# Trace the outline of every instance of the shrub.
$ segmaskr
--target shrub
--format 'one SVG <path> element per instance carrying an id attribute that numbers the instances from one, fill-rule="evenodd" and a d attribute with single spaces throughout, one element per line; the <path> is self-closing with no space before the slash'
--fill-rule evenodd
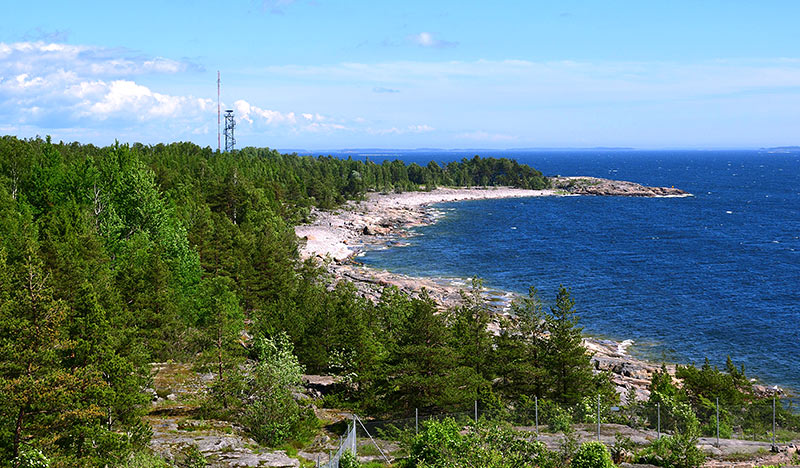
<path id="1" fill-rule="evenodd" d="M 451 418 L 446 418 L 440 421 L 432 420 L 426 421 L 423 425 L 423 429 L 415 438 L 411 446 L 408 466 L 416 466 L 420 463 L 424 466 L 438 466 L 442 464 L 449 458 L 460 452 L 463 442 L 460 432 L 461 427 Z"/>
<path id="2" fill-rule="evenodd" d="M 665 468 L 693 468 L 701 466 L 705 460 L 705 456 L 701 450 L 697 448 L 698 436 L 699 431 L 697 425 L 688 427 L 685 431 L 678 432 L 672 436 L 662 438 L 654 442 L 639 454 L 636 462 L 653 464 Z"/>
<path id="3" fill-rule="evenodd" d="M 595 441 L 583 443 L 572 460 L 571 467 L 574 468 L 614 468 L 609 451 L 602 443 Z"/>
<path id="4" fill-rule="evenodd" d="M 191 445 L 184 448 L 176 461 L 176 466 L 180 468 L 204 468 L 208 466 L 208 462 L 203 454 L 201 453 L 196 445 Z"/>
<path id="5" fill-rule="evenodd" d="M 554 405 L 552 411 L 549 415 L 549 421 L 548 426 L 551 432 L 555 432 L 572 433 L 572 417 L 570 412 L 558 406 Z"/>
<path id="6" fill-rule="evenodd" d="M 205 409 L 212 411 L 211 415 L 220 413 L 241 423 L 254 439 L 270 446 L 278 446 L 288 439 L 302 439 L 317 426 L 318 422 L 311 409 L 300 405 L 292 393 L 300 390 L 303 367 L 293 353 L 293 347 L 286 333 L 281 333 L 273 337 L 260 337 L 255 340 L 253 349 L 259 360 L 249 366 L 249 372 L 231 372 L 225 381 L 220 381 L 212 388 L 210 405 Z M 228 406 L 227 410 L 220 409 Z"/>
<path id="7" fill-rule="evenodd" d="M 549 451 L 543 443 L 520 438 L 520 434 L 505 426 L 482 422 L 465 430 L 450 417 L 440 421 L 431 420 L 424 423 L 423 429 L 415 438 L 409 450 L 410 456 L 399 465 L 405 468 L 449 468 L 474 467 L 513 468 L 524 466 L 535 466 L 541 468 L 556 468 L 564 466 L 553 452 Z"/>
<path id="8" fill-rule="evenodd" d="M 617 464 L 630 461 L 632 459 L 635 452 L 635 446 L 631 438 L 617 433 L 615 436 L 615 441 L 610 449 L 613 462 Z"/>
<path id="9" fill-rule="evenodd" d="M 339 461 L 339 468 L 358 468 L 360 465 L 355 454 L 348 450 L 343 452 L 341 457 Z"/>
<path id="10" fill-rule="evenodd" d="M 124 465 L 121 466 L 124 468 L 171 468 L 171 465 L 161 456 L 149 450 L 143 450 L 133 453 L 126 461 Z"/>

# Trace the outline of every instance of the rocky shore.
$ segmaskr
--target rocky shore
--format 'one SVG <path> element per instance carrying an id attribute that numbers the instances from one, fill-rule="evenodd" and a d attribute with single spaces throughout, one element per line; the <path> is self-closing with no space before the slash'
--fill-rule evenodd
<path id="1" fill-rule="evenodd" d="M 314 223 L 295 227 L 296 234 L 301 240 L 301 258 L 317 258 L 327 269 L 334 283 L 343 280 L 352 282 L 363 296 L 375 300 L 379 298 L 383 287 L 394 286 L 411 295 L 419 295 L 424 289 L 443 309 L 457 304 L 460 299 L 459 291 L 467 287 L 464 281 L 441 278 L 418 278 L 365 267 L 357 262 L 357 254 L 367 249 L 391 245 L 410 235 L 409 228 L 433 223 L 443 214 L 432 205 L 438 203 L 465 200 L 523 197 L 584 195 L 665 197 L 691 196 L 682 190 L 662 187 L 646 187 L 635 183 L 585 177 L 557 177 L 551 179 L 554 188 L 545 190 L 528 190 L 500 187 L 484 189 L 466 188 L 441 188 L 428 192 L 409 192 L 397 194 L 369 194 L 365 201 L 350 202 L 339 210 L 330 212 L 317 210 L 312 213 Z M 625 351 L 630 342 L 621 343 L 594 338 L 585 338 L 585 345 L 593 354 L 593 362 L 597 372 L 607 371 L 611 373 L 613 383 L 623 398 L 632 387 L 639 399 L 646 399 L 649 395 L 647 388 L 653 373 L 660 369 L 661 365 L 634 358 Z M 491 303 L 496 304 L 498 318 L 491 327 L 496 329 L 499 324 L 499 315 L 504 314 L 504 308 L 514 295 L 503 291 L 487 290 L 486 294 Z M 675 365 L 668 365 L 668 370 L 674 374 Z"/>
<path id="2" fill-rule="evenodd" d="M 604 179 L 592 177 L 558 177 L 550 177 L 551 184 L 555 189 L 565 191 L 570 194 L 577 195 L 614 196 L 645 197 L 685 197 L 692 195 L 682 190 L 672 187 L 656 187 L 644 186 L 633 182 Z"/>
<path id="3" fill-rule="evenodd" d="M 466 283 L 442 278 L 418 278 L 365 267 L 354 260 L 357 254 L 367 249 L 399 242 L 409 235 L 409 229 L 435 222 L 441 214 L 433 205 L 444 202 L 498 198 L 583 195 L 664 197 L 669 196 L 690 196 L 680 189 L 661 187 L 646 187 L 635 183 L 585 177 L 557 177 L 550 180 L 555 188 L 544 190 L 528 190 L 500 187 L 484 189 L 464 188 L 441 188 L 427 192 L 409 192 L 397 194 L 369 194 L 364 201 L 350 202 L 337 211 L 313 211 L 313 223 L 296 227 L 295 231 L 301 242 L 301 258 L 316 258 L 325 265 L 334 283 L 343 280 L 352 282 L 363 296 L 375 300 L 379 298 L 383 287 L 394 286 L 411 295 L 418 295 L 424 290 L 444 309 L 460 301 L 459 291 L 466 287 Z M 594 355 L 592 359 L 597 372 L 609 371 L 618 392 L 624 397 L 630 388 L 634 389 L 638 398 L 645 399 L 649 393 L 647 389 L 651 375 L 662 366 L 637 359 L 626 353 L 627 344 L 587 337 L 585 344 Z M 503 314 L 503 305 L 511 301 L 512 295 L 505 291 L 486 291 L 492 302 L 498 304 L 498 314 Z M 668 366 L 669 371 L 674 373 L 674 366 Z M 493 328 L 499 325 L 498 319 Z"/>

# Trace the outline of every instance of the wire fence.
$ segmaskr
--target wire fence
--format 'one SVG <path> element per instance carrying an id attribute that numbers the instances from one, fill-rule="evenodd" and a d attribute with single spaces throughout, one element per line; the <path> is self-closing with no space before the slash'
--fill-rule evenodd
<path id="1" fill-rule="evenodd" d="M 357 428 L 355 416 L 352 421 L 348 423 L 347 429 L 342 437 L 337 450 L 334 454 L 330 455 L 327 463 L 318 466 L 321 468 L 339 468 L 340 462 L 346 451 L 349 451 L 355 455 L 357 452 Z"/>
<path id="2" fill-rule="evenodd" d="M 339 463 L 346 450 L 354 454 L 369 455 L 389 461 L 387 441 L 409 441 L 424 428 L 428 421 L 450 418 L 466 427 L 478 421 L 496 422 L 510 424 L 520 431 L 534 437 L 578 430 L 584 438 L 592 437 L 608 445 L 614 444 L 616 435 L 625 427 L 649 440 L 671 435 L 684 430 L 690 425 L 700 430 L 699 445 L 718 445 L 726 439 L 748 440 L 767 448 L 771 445 L 774 449 L 800 437 L 800 418 L 793 407 L 793 401 L 788 399 L 766 398 L 726 405 L 714 400 L 702 400 L 696 413 L 686 402 L 666 399 L 662 401 L 636 401 L 614 407 L 600 398 L 586 399 L 568 410 L 552 401 L 535 397 L 521 399 L 516 405 L 510 406 L 474 401 L 469 411 L 462 406 L 451 411 L 414 411 L 413 416 L 378 420 L 362 420 L 354 415 L 341 438 L 337 451 L 329 456 L 328 462 L 317 466 L 325 468 L 339 468 Z"/>

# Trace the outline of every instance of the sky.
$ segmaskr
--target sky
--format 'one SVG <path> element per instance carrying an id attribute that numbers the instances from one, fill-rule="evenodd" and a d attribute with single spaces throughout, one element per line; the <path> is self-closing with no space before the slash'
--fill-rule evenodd
<path id="1" fill-rule="evenodd" d="M 234 0 L 216 3 L 202 0 L 139 0 L 133 2 L 1 0 L 5 17 L 0 26 L 0 133 L 26 138 L 49 135 L 58 140 L 88 143 L 189 141 L 217 148 L 217 70 L 222 74 L 221 107 L 235 112 L 237 146 L 265 146 L 282 149 L 401 148 L 507 148 L 620 146 L 642 148 L 752 148 L 800 144 L 800 2 L 794 0 L 544 1 Z"/>

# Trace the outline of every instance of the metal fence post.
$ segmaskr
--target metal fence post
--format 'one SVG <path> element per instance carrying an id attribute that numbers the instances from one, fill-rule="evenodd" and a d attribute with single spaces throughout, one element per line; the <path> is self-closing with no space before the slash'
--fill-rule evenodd
<path id="1" fill-rule="evenodd" d="M 474 405 L 474 418 L 476 425 L 478 421 L 478 404 L 477 400 L 475 400 Z"/>
<path id="2" fill-rule="evenodd" d="M 661 432 L 660 429 L 660 422 L 661 418 L 660 417 L 660 402 L 658 402 L 657 405 L 657 439 L 660 439 Z"/>
<path id="3" fill-rule="evenodd" d="M 773 413 L 772 428 L 773 426 L 772 433 L 772 447 L 773 451 L 775 450 L 776 446 L 775 442 L 776 424 L 776 392 L 773 396 Z"/>
<path id="4" fill-rule="evenodd" d="M 538 408 L 538 396 L 535 396 L 535 424 L 537 437 L 539 434 L 539 427 Z"/>
<path id="5" fill-rule="evenodd" d="M 597 440 L 600 441 L 600 395 L 598 395 L 597 398 Z"/>
<path id="6" fill-rule="evenodd" d="M 720 437 L 719 432 L 719 399 L 717 396 L 716 401 L 716 443 L 718 448 L 720 445 L 720 440 L 719 442 Z"/>
<path id="7" fill-rule="evenodd" d="M 415 408 L 415 434 L 418 434 L 418 408 Z"/>

